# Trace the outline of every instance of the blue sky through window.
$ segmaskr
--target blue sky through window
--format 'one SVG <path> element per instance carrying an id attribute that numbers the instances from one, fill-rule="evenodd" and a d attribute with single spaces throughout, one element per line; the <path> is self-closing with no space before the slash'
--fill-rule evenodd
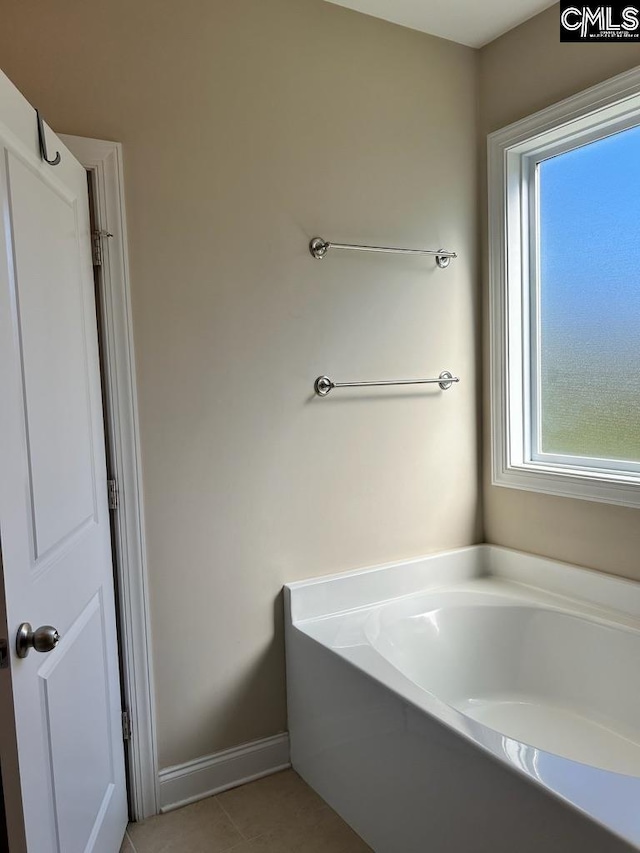
<path id="1" fill-rule="evenodd" d="M 539 166 L 540 262 L 541 451 L 548 453 L 640 461 L 640 127 L 636 127 L 542 162 Z"/>

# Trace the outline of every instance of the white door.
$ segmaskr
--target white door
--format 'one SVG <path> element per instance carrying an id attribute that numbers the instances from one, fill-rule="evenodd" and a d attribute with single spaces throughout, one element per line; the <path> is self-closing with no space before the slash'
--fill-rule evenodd
<path id="1" fill-rule="evenodd" d="M 127 812 L 104 439 L 85 170 L 50 130 L 45 130 L 50 159 L 60 152 L 61 163 L 51 167 L 39 157 L 36 112 L 0 71 L 0 536 L 10 663 L 4 674 L 11 686 L 27 853 L 117 853 L 125 830 Z M 33 649 L 21 659 L 14 648 L 19 625 L 26 621 L 34 627 L 53 625 L 61 636 L 56 648 L 45 653 Z M 3 771 L 5 790 L 10 783 L 6 763 Z"/>

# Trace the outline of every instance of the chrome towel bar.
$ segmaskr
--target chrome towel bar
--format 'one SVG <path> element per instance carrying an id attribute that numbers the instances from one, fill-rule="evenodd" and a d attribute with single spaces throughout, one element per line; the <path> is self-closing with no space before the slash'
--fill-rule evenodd
<path id="1" fill-rule="evenodd" d="M 309 251 L 314 258 L 320 260 L 324 258 L 330 249 L 352 250 L 356 251 L 401 254 L 405 254 L 428 255 L 435 256 L 436 263 L 440 269 L 444 269 L 448 267 L 452 259 L 458 258 L 456 253 L 447 251 L 443 249 L 437 250 L 416 249 L 372 246 L 353 244 L 344 244 L 327 241 L 319 237 L 314 237 L 309 244 Z"/>
<path id="2" fill-rule="evenodd" d="M 333 388 L 356 387 L 385 386 L 414 385 L 425 384 L 438 384 L 442 391 L 446 391 L 455 383 L 461 382 L 459 377 L 454 376 L 447 370 L 441 372 L 438 378 L 407 380 L 390 380 L 355 382 L 335 382 L 326 376 L 320 376 L 315 380 L 314 389 L 317 395 L 323 397 L 328 395 Z"/>

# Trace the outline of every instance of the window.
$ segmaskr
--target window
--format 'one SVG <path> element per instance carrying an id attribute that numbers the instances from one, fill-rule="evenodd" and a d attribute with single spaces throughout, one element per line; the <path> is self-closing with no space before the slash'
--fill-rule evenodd
<path id="1" fill-rule="evenodd" d="M 640 71 L 631 72 L 489 136 L 490 252 L 493 482 L 500 485 L 640 507 Z"/>

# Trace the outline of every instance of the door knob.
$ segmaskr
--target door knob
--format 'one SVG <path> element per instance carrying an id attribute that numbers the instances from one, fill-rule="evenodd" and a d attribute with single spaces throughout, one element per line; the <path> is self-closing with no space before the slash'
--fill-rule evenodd
<path id="1" fill-rule="evenodd" d="M 38 628 L 34 631 L 30 623 L 26 622 L 21 624 L 18 630 L 16 640 L 16 650 L 18 658 L 25 658 L 28 654 L 31 648 L 42 653 L 51 651 L 57 646 L 60 639 L 60 635 L 54 627 L 46 625 Z"/>

